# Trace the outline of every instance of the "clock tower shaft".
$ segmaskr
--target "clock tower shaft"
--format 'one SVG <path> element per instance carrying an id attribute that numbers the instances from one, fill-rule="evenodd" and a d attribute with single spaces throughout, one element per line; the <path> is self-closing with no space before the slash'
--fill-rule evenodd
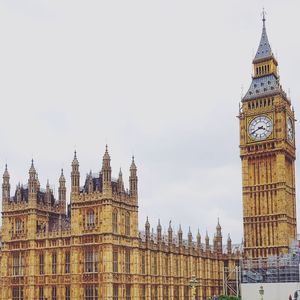
<path id="1" fill-rule="evenodd" d="M 294 126 L 295 118 L 291 103 L 286 94 L 281 87 L 277 68 L 278 64 L 272 52 L 267 36 L 264 16 L 262 34 L 259 46 L 253 62 L 253 74 L 251 86 L 243 98 L 239 116 L 240 122 L 240 151 L 242 166 L 243 203 L 244 247 L 244 253 L 246 257 L 264 257 L 286 253 L 292 240 L 296 239 L 296 206 L 295 183 L 295 143 Z"/>

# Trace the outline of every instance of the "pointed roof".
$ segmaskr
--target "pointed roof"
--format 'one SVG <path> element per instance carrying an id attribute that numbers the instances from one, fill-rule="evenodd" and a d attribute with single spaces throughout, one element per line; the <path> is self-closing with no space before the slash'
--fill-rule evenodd
<path id="1" fill-rule="evenodd" d="M 206 233 L 205 240 L 208 241 L 209 240 L 208 231 L 206 229 Z"/>
<path id="2" fill-rule="evenodd" d="M 132 162 L 130 168 L 130 170 L 137 170 L 137 168 L 135 164 L 135 160 L 133 155 L 132 158 Z"/>
<path id="3" fill-rule="evenodd" d="M 72 166 L 76 165 L 80 165 L 79 164 L 77 157 L 77 152 L 75 149 L 74 153 L 74 157 L 72 162 Z"/>
<path id="4" fill-rule="evenodd" d="M 171 223 L 171 219 L 169 222 L 168 232 L 171 233 L 173 231 L 172 228 Z"/>
<path id="5" fill-rule="evenodd" d="M 122 177 L 122 171 L 120 167 L 119 174 L 119 179 L 123 178 Z"/>
<path id="6" fill-rule="evenodd" d="M 34 161 L 32 158 L 31 162 L 31 166 L 29 170 L 29 173 L 36 173 L 36 171 L 34 165 Z"/>
<path id="7" fill-rule="evenodd" d="M 147 215 L 145 226 L 146 228 L 150 228 L 150 225 L 149 220 Z"/>
<path id="8" fill-rule="evenodd" d="M 216 230 L 219 231 L 221 230 L 221 226 L 219 220 L 219 216 L 218 218 L 218 222 L 217 223 Z"/>
<path id="9" fill-rule="evenodd" d="M 181 227 L 181 223 L 179 226 L 178 234 L 182 234 L 183 232 Z"/>
<path id="10" fill-rule="evenodd" d="M 268 38 L 266 30 L 265 21 L 266 21 L 265 16 L 265 11 L 263 11 L 263 17 L 262 22 L 263 20 L 263 26 L 262 33 L 258 49 L 254 58 L 254 62 L 260 60 L 266 59 L 272 57 L 273 55 L 270 44 Z"/>
<path id="11" fill-rule="evenodd" d="M 252 81 L 250 86 L 244 97 L 242 98 L 242 102 L 255 99 L 264 97 L 268 97 L 276 95 L 280 95 L 289 101 L 287 96 L 280 83 L 279 77 L 277 72 L 269 72 L 261 74 L 252 78 Z M 265 17 L 265 13 L 263 10 L 263 26 L 261 38 L 259 46 L 253 62 L 254 65 L 271 59 L 277 67 L 278 64 L 272 52 L 269 42 L 266 30 L 265 21 L 266 21 Z"/>
<path id="12" fill-rule="evenodd" d="M 161 231 L 162 229 L 162 227 L 160 223 L 160 219 L 158 219 L 158 221 L 157 230 Z"/>
<path id="13" fill-rule="evenodd" d="M 110 156 L 108 152 L 108 146 L 106 143 L 105 152 L 103 158 L 103 160 L 110 160 Z"/>
<path id="14" fill-rule="evenodd" d="M 228 237 L 227 241 L 230 242 L 231 242 L 231 238 L 229 233 L 228 236 Z"/>
<path id="15" fill-rule="evenodd" d="M 65 182 L 65 177 L 64 176 L 63 169 L 61 169 L 61 174 L 59 180 L 59 182 Z"/>
<path id="16" fill-rule="evenodd" d="M 5 164 L 5 170 L 3 176 L 3 178 L 9 178 L 10 176 L 8 170 L 7 164 Z"/>

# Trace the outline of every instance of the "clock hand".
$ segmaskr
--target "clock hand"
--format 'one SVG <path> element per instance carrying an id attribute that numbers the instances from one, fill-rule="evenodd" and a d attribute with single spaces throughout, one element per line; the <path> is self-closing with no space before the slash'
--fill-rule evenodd
<path id="1" fill-rule="evenodd" d="M 253 134 L 260 129 L 266 129 L 262 126 L 260 126 L 255 130 L 250 133 Z"/>

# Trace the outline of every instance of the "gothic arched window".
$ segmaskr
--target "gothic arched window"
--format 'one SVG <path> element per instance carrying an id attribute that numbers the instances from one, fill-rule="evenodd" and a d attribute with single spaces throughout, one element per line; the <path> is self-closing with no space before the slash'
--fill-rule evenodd
<path id="1" fill-rule="evenodd" d="M 113 233 L 117 233 L 118 231 L 118 214 L 117 210 L 114 210 L 112 213 L 112 229 Z"/>
<path id="2" fill-rule="evenodd" d="M 16 218 L 16 234 L 19 234 L 23 232 L 23 225 L 22 220 L 18 218 L 17 220 Z"/>
<path id="3" fill-rule="evenodd" d="M 87 227 L 94 227 L 95 225 L 95 217 L 94 212 L 91 208 L 87 213 Z"/>
<path id="4" fill-rule="evenodd" d="M 125 215 L 125 235 L 130 235 L 130 215 L 128 211 Z"/>

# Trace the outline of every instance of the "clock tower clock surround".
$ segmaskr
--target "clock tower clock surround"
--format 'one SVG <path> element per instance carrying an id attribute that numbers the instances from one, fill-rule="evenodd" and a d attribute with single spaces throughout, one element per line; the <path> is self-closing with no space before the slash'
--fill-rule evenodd
<path id="1" fill-rule="evenodd" d="M 243 203 L 244 245 L 244 256 L 249 257 L 265 257 L 287 253 L 291 242 L 296 238 L 296 205 L 295 182 L 295 116 L 289 99 L 281 86 L 277 68 L 278 64 L 272 52 L 267 35 L 264 15 L 262 35 L 259 46 L 253 62 L 253 71 L 252 82 L 249 89 L 243 98 L 239 116 L 240 124 L 240 153 L 242 165 Z"/>

